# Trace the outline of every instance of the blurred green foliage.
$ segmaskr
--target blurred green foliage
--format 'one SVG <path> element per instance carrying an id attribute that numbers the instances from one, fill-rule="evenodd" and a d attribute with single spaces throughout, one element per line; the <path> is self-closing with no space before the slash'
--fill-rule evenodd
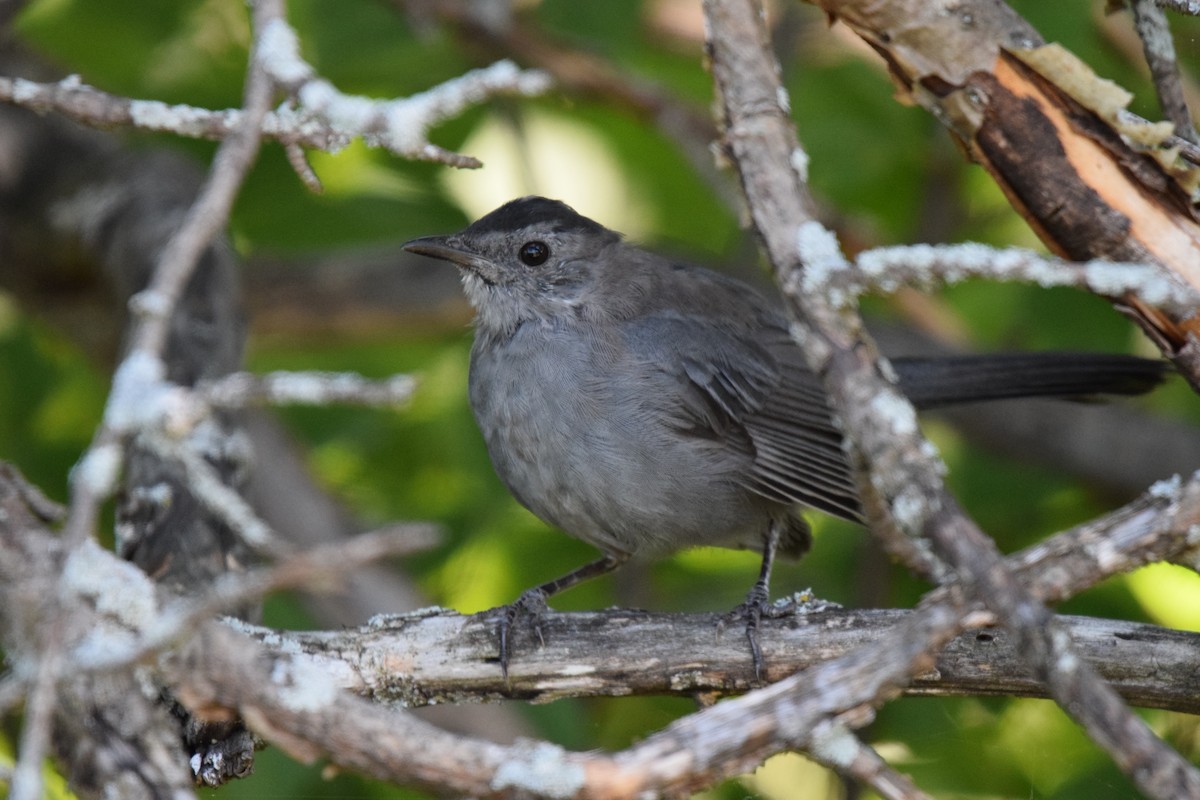
<path id="1" fill-rule="evenodd" d="M 449 534 L 441 547 L 404 564 L 431 600 L 469 613 L 512 600 L 524 588 L 565 572 L 593 556 L 591 549 L 550 530 L 512 500 L 492 473 L 466 403 L 465 386 L 470 333 L 455 324 L 402 337 L 259 336 L 251 341 L 250 369 L 348 369 L 378 376 L 409 370 L 421 377 L 421 391 L 404 411 L 287 408 L 279 415 L 307 446 L 312 471 L 368 526 L 398 519 L 437 519 Z M 897 104 L 881 63 L 863 49 L 840 45 L 812 7 L 777 3 L 792 37 L 781 37 L 785 75 L 802 139 L 811 155 L 811 183 L 850 243 L 859 247 L 921 240 L 933 231 L 950 239 L 1033 246 L 1035 240 L 982 171 L 963 163 L 944 133 L 923 111 Z M 435 142 L 457 150 L 489 126 L 500 132 L 542 125 L 586 154 L 537 185 L 506 190 L 562 192 L 564 199 L 649 243 L 712 265 L 747 264 L 755 251 L 735 216 L 664 133 L 600 100 L 553 95 L 524 103 L 499 102 L 467 112 L 434 132 Z M 487 183 L 512 156 L 495 156 L 482 172 L 449 180 L 443 167 L 405 162 L 355 144 L 341 154 L 311 156 L 328 190 L 318 197 L 302 188 L 277 146 L 267 145 L 237 204 L 231 232 L 243 256 L 297 257 L 399 244 L 413 236 L 456 229 L 478 210 L 471 204 L 506 188 Z M 906 699 L 886 706 L 869 735 L 887 756 L 937 797 L 1127 798 L 1131 786 L 1052 704 L 1037 701 Z M 36 0 L 19 17 L 16 35 L 50 61 L 113 93 L 213 107 L 237 105 L 249 36 L 243 0 L 190 0 L 186 2 Z M 66 477 L 101 413 L 109 365 L 89 362 L 76 345 L 26 315 L 0 293 L 0 451 L 55 497 L 65 497 Z M 287 9 L 312 63 L 343 90 L 390 98 L 418 91 L 486 62 L 480 48 L 429 19 L 413 23 L 389 4 L 362 0 L 293 0 Z M 518 23 L 606 58 L 638 78 L 652 80 L 704 112 L 712 92 L 697 40 L 661 27 L 665 18 L 695 32 L 697 4 L 631 0 L 603 3 L 545 0 L 526 4 Z M 1074 292 L 972 282 L 941 293 L 938 299 L 979 348 L 1080 348 L 1117 351 L 1135 348 L 1138 336 L 1106 303 Z M 1007 550 L 1026 545 L 1116 503 L 1069 478 L 979 452 L 942 425 L 930 429 L 951 466 L 953 488 Z M 617 578 L 589 582 L 554 602 L 560 609 L 593 609 L 621 602 L 677 610 L 719 610 L 737 604 L 756 573 L 755 555 L 698 550 Z M 782 566 L 774 583 L 779 594 L 809 586 L 820 596 L 846 603 L 912 604 L 926 587 L 882 563 L 862 530 L 818 518 L 815 551 L 800 564 Z M 1136 111 L 1154 116 L 1153 95 L 1119 32 L 1130 25 L 1124 15 L 1103 19 L 1100 2 L 1023 0 L 1012 4 L 1043 32 L 1137 94 Z M 679 699 L 573 700 L 527 710 L 539 733 L 572 748 L 621 748 L 695 707 Z M 260 755 L 256 776 L 205 797 L 422 797 L 348 775 L 330 780 L 270 749 Z M 1186 575 L 1170 581 L 1114 580 L 1069 604 L 1071 611 L 1197 625 L 1170 610 L 1198 603 L 1197 579 Z M 790 756 L 774 761 L 757 776 L 705 793 L 706 797 L 822 798 L 840 790 L 819 769 Z M 1149 402 L 1170 413 L 1197 416 L 1194 396 L 1174 386 Z M 213 144 L 139 134 L 133 146 L 175 146 L 207 160 Z M 305 616 L 284 596 L 268 603 L 268 624 L 301 624 Z M 1153 713 L 1146 718 L 1183 741 L 1195 731 L 1170 715 Z M 948 195 L 954 215 L 929 219 L 925 211 L 932 195 Z M 1179 42 L 1194 42 L 1200 25 L 1176 18 Z M 599 213 L 591 207 L 601 181 L 615 195 Z M 1181 46 L 1186 65 L 1195 72 L 1200 50 Z M 901 314 L 887 301 L 870 306 L 893 318 Z M 608 165 L 600 176 L 581 161 Z"/>

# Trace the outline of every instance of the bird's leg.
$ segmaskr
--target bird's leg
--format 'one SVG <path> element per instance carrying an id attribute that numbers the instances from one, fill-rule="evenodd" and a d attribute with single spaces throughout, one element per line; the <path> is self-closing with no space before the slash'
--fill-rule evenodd
<path id="1" fill-rule="evenodd" d="M 759 577 L 746 596 L 746 600 L 730 612 L 719 624 L 719 631 L 731 620 L 743 620 L 752 658 L 755 680 L 761 683 L 764 663 L 758 635 L 759 624 L 762 617 L 771 615 L 769 604 L 769 585 L 774 560 L 780 537 L 780 522 L 772 521 L 765 536 Z"/>
<path id="2" fill-rule="evenodd" d="M 628 554 L 607 554 L 603 557 L 589 563 L 559 578 L 524 591 L 513 603 L 488 612 L 488 620 L 496 619 L 499 648 L 499 659 L 503 676 L 507 681 L 510 652 L 509 641 L 510 632 L 522 618 L 531 622 L 540 643 L 544 645 L 544 638 L 540 620 L 541 615 L 548 610 L 547 602 L 549 598 L 586 580 L 606 574 L 616 569 L 628 559 Z M 498 616 L 493 616 L 493 612 L 498 612 Z"/>

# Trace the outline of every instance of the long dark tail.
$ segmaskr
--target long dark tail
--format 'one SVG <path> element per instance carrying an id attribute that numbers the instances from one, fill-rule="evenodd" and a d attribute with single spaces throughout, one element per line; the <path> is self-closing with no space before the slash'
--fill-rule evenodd
<path id="1" fill-rule="evenodd" d="M 1106 394 L 1133 395 L 1148 392 L 1162 382 L 1170 368 L 1166 362 L 1123 355 L 1071 352 L 979 354 L 955 356 L 896 358 L 893 363 L 899 375 L 902 388 L 918 408 L 930 408 L 947 405 L 1010 398 L 1044 396 L 1083 400 Z"/>

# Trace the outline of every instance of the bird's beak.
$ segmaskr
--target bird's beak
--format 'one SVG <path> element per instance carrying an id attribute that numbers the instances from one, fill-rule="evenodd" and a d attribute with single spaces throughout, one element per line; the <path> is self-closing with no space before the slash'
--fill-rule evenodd
<path id="1" fill-rule="evenodd" d="M 491 283 L 497 276 L 497 270 L 489 260 L 470 251 L 458 236 L 453 234 L 442 236 L 428 236 L 412 240 L 402 245 L 405 251 L 450 262 L 459 267 L 471 271 Z"/>

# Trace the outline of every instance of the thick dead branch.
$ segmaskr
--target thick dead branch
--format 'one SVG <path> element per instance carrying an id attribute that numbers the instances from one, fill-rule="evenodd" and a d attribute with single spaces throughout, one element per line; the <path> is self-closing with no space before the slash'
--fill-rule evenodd
<path id="1" fill-rule="evenodd" d="M 986 168 L 1047 247 L 1072 260 L 1155 261 L 1200 288 L 1200 230 L 1196 209 L 1197 169 L 1178 162 L 1166 143 L 1172 126 L 1129 121 L 1127 92 L 1093 75 L 1088 67 L 1061 48 L 1047 47 L 1037 32 L 1004 4 L 972 0 L 966 2 L 899 0 L 882 4 L 857 0 L 816 0 L 830 15 L 847 24 L 883 57 L 902 91 L 941 120 L 975 160 Z M 1135 295 L 1118 295 L 1111 299 L 1137 320 L 1196 387 L 1200 387 L 1200 321 L 1190 315 L 1161 313 L 1142 304 Z"/>
<path id="2" fill-rule="evenodd" d="M 753 687 L 753 676 L 743 643 L 735 636 L 715 636 L 717 615 L 672 615 L 633 611 L 551 615 L 546 619 L 544 647 L 534 640 L 520 641 L 506 681 L 500 678 L 493 627 L 484 619 L 431 609 L 413 614 L 382 617 L 358 630 L 288 634 L 250 627 L 246 632 L 278 652 L 305 652 L 347 689 L 410 706 L 487 698 L 516 697 L 540 701 L 584 695 L 731 693 Z M 1053 537 L 1007 559 L 1014 573 L 1044 602 L 1061 602 L 1111 576 L 1145 564 L 1178 559 L 1194 549 L 1187 532 L 1200 521 L 1200 477 L 1185 483 L 1167 483 L 1112 514 Z M 1200 646 L 1200 635 L 1132 623 L 1069 617 L 1069 628 L 1082 656 L 1134 704 L 1200 712 L 1188 677 Z M 807 609 L 802 604 L 794 616 L 764 622 L 762 641 L 768 679 L 777 681 L 814 665 L 842 657 L 861 647 L 869 649 L 907 620 L 911 612 Z M 936 667 L 918 676 L 904 691 L 915 694 L 990 693 L 1045 696 L 1045 688 L 1024 664 L 1015 637 L 1000 627 L 978 627 L 961 632 L 937 658 Z"/>
<path id="3" fill-rule="evenodd" d="M 455 612 L 430 610 L 419 614 L 389 616 L 361 629 L 319 632 L 282 632 L 249 626 L 240 629 L 275 653 L 302 653 L 346 690 L 405 707 L 518 698 L 542 703 L 566 697 L 650 695 L 724 695 L 744 692 L 757 685 L 743 645 L 736 636 L 715 636 L 721 614 L 670 614 L 639 611 L 556 613 L 545 617 L 544 642 L 521 640 L 506 683 L 499 675 L 493 625 Z M 1189 687 L 1191 672 L 1200 655 L 1200 635 L 1145 624 L 1067 616 L 1063 621 L 1081 655 L 1133 705 L 1200 714 L 1200 700 Z M 778 680 L 820 663 L 844 657 L 858 648 L 873 648 L 913 614 L 908 611 L 830 609 L 762 623 L 761 636 L 768 680 Z M 903 693 L 922 696 L 962 695 L 1047 697 L 1043 684 L 1028 670 L 1014 637 L 1002 628 L 986 626 L 959 632 L 937 657 L 932 668 L 916 677 Z"/>

